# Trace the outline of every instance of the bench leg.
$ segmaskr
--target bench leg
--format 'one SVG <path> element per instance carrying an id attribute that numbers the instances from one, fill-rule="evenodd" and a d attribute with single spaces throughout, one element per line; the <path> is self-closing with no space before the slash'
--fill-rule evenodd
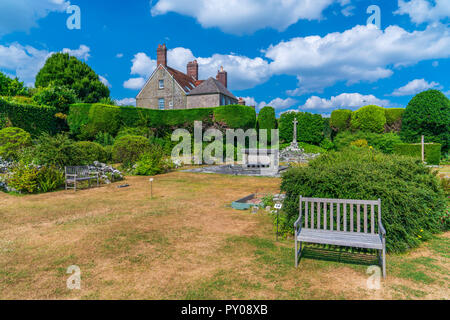
<path id="1" fill-rule="evenodd" d="M 382 269 L 383 277 L 385 280 L 386 276 L 386 251 L 385 246 L 383 243 L 382 256 Z"/>
<path id="2" fill-rule="evenodd" d="M 298 246 L 297 235 L 295 235 L 295 266 L 297 269 L 298 265 Z"/>

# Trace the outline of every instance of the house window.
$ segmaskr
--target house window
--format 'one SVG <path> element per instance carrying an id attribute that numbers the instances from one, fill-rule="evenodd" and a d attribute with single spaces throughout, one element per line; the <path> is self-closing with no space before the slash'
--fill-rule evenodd
<path id="1" fill-rule="evenodd" d="M 164 80 L 159 80 L 159 89 L 164 89 Z"/>
<path id="2" fill-rule="evenodd" d="M 221 95 L 221 100 L 220 105 L 223 105 L 221 106 L 225 105 L 225 96 Z"/>
<path id="3" fill-rule="evenodd" d="M 165 108 L 165 100 L 164 98 L 160 98 L 159 101 L 159 108 L 160 110 L 164 110 Z"/>

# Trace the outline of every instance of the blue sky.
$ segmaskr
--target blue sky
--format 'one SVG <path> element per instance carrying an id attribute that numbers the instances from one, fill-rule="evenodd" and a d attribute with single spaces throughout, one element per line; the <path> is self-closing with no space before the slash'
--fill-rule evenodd
<path id="1" fill-rule="evenodd" d="M 192 0 L 135 0 L 131 1 L 45 0 L 2 0 L 0 4 L 0 70 L 11 76 L 16 76 L 27 84 L 32 85 L 37 72 L 51 53 L 65 51 L 87 62 L 110 88 L 113 99 L 130 104 L 156 65 L 156 46 L 165 42 L 169 49 L 168 65 L 183 71 L 187 62 L 195 58 L 199 61 L 201 78 L 214 77 L 221 64 L 228 71 L 229 87 L 234 94 L 257 106 L 272 105 L 279 113 L 289 110 L 300 110 L 329 115 L 332 110 L 345 107 L 355 109 L 368 104 L 376 104 L 388 107 L 404 107 L 415 93 L 431 88 L 439 89 L 448 95 L 450 91 L 450 17 L 450 1 L 446 0 Z M 81 30 L 68 30 L 66 22 L 70 15 L 65 11 L 69 5 L 78 5 L 81 11 Z M 370 15 L 366 11 L 370 5 L 378 5 L 381 10 L 381 30 L 366 23 Z"/>

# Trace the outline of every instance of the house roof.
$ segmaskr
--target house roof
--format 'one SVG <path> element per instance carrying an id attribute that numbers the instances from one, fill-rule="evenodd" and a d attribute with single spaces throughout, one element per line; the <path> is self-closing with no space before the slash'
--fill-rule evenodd
<path id="1" fill-rule="evenodd" d="M 198 95 L 209 94 L 220 93 L 229 97 L 237 100 L 237 99 L 221 82 L 211 77 L 204 81 L 195 88 L 190 91 L 188 95 Z"/>
<path id="2" fill-rule="evenodd" d="M 185 92 L 188 93 L 197 86 L 197 82 L 193 77 L 189 76 L 186 74 L 177 70 L 167 66 L 166 68 L 167 70 L 173 77 L 178 83 Z"/>

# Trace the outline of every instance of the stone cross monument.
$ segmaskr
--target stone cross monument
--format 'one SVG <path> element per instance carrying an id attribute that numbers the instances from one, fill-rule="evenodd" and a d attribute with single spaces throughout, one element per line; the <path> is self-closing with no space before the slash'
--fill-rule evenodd
<path id="1" fill-rule="evenodd" d="M 296 118 L 294 118 L 293 125 L 294 123 L 293 134 L 293 140 L 291 144 L 291 148 L 296 149 L 300 148 L 299 147 L 297 141 L 297 126 L 298 122 Z"/>

